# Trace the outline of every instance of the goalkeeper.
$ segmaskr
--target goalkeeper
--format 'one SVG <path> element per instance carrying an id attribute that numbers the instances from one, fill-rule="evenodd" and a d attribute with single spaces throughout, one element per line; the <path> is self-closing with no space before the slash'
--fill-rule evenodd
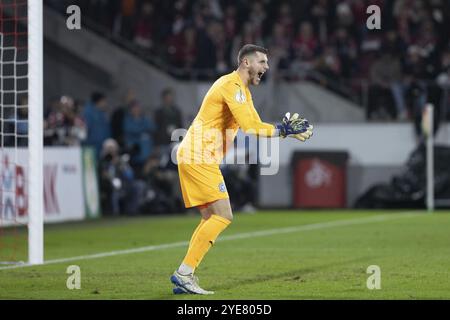
<path id="1" fill-rule="evenodd" d="M 178 169 L 183 198 L 186 207 L 198 207 L 202 217 L 201 221 L 193 233 L 187 252 L 180 266 L 173 274 L 170 279 L 175 286 L 173 293 L 212 294 L 213 292 L 202 289 L 194 272 L 219 235 L 231 223 L 233 216 L 227 191 L 219 166 L 228 147 L 233 141 L 240 127 L 245 133 L 250 133 L 265 137 L 292 137 L 304 141 L 312 135 L 312 126 L 304 119 L 295 114 L 291 118 L 288 112 L 280 124 L 274 125 L 262 122 L 254 107 L 251 94 L 249 90 L 249 85 L 259 85 L 262 77 L 269 68 L 267 54 L 267 49 L 255 45 L 247 44 L 240 49 L 238 56 L 238 69 L 220 78 L 214 83 L 205 96 L 199 111 L 177 151 Z"/>

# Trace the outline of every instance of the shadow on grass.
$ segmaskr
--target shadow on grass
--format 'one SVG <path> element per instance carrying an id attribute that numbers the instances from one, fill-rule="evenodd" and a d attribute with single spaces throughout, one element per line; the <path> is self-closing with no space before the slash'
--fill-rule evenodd
<path id="1" fill-rule="evenodd" d="M 263 275 L 257 275 L 250 278 L 238 280 L 232 280 L 222 285 L 216 286 L 210 289 L 217 292 L 235 289 L 241 286 L 262 283 L 269 281 L 285 279 L 285 281 L 295 281 L 302 282 L 304 276 L 318 272 L 338 266 L 348 265 L 356 262 L 372 260 L 372 261 L 377 257 L 371 256 L 367 256 L 338 262 L 325 264 L 312 267 L 302 268 L 281 273 L 274 273 Z M 191 297 L 197 297 L 190 295 L 176 295 L 169 293 L 169 294 L 156 297 L 155 300 L 171 300 L 180 298 L 185 299 Z M 234 297 L 230 299 L 247 299 L 244 297 Z M 214 299 L 214 295 L 206 297 Z"/>
<path id="2" fill-rule="evenodd" d="M 376 258 L 372 256 L 370 257 L 362 257 L 339 262 L 325 264 L 313 267 L 302 268 L 281 273 L 275 273 L 263 275 L 259 275 L 254 277 L 242 280 L 235 281 L 221 286 L 216 287 L 216 290 L 228 290 L 233 289 L 240 286 L 252 284 L 262 283 L 268 281 L 284 279 L 287 281 L 297 281 L 302 282 L 303 278 L 301 277 L 303 276 L 315 273 L 324 270 L 338 266 L 348 265 L 349 264 L 360 261 L 365 261 Z"/>

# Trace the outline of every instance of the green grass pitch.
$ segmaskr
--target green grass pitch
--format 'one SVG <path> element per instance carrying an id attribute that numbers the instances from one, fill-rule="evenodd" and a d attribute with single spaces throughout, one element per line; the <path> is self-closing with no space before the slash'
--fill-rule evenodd
<path id="1" fill-rule="evenodd" d="M 79 259 L 42 265 L 0 270 L 0 299 L 299 299 L 450 299 L 450 212 L 441 211 L 431 214 L 421 211 L 406 212 L 394 211 L 266 211 L 255 214 L 236 214 L 234 221 L 220 237 L 197 271 L 202 287 L 217 292 L 212 296 L 173 295 L 169 278 L 184 256 L 189 239 L 199 220 L 199 216 L 174 216 L 123 218 L 108 218 L 91 221 L 45 226 L 45 260 L 50 260 L 118 251 L 118 255 L 109 255 L 92 259 Z M 68 290 L 65 284 L 69 276 L 66 272 L 68 265 L 78 265 L 81 270 L 81 290 Z M 378 265 L 381 271 L 381 289 L 369 290 L 366 285 L 369 265 Z M 3 244 L 0 260 L 8 253 L 4 244 L 18 238 L 25 239 L 25 231 L 20 229 L 15 236 L 11 228 L 2 231 L 0 240 Z M 156 245 L 155 249 L 124 254 L 120 250 Z M 18 246 L 18 259 L 25 259 L 24 246 Z M 172 244 L 167 247 L 157 245 Z"/>

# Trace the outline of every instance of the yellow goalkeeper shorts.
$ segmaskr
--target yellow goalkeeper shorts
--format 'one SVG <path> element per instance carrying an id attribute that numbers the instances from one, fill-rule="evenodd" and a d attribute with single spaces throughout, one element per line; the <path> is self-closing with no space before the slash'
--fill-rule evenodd
<path id="1" fill-rule="evenodd" d="M 178 168 L 179 176 L 183 199 L 186 207 L 187 208 L 198 206 L 221 199 L 227 199 L 229 197 L 222 174 L 217 164 L 185 164 L 179 163 Z"/>

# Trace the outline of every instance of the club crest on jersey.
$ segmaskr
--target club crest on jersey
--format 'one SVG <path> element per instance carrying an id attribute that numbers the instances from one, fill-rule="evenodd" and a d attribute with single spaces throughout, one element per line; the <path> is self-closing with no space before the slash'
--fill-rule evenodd
<path id="1" fill-rule="evenodd" d="M 226 187 L 224 182 L 221 182 L 218 187 L 219 187 L 219 191 L 225 193 L 227 191 L 226 188 Z"/>
<path id="2" fill-rule="evenodd" d="M 235 96 L 235 100 L 240 103 L 245 103 L 246 101 L 246 97 L 244 93 L 241 89 L 238 89 Z"/>

